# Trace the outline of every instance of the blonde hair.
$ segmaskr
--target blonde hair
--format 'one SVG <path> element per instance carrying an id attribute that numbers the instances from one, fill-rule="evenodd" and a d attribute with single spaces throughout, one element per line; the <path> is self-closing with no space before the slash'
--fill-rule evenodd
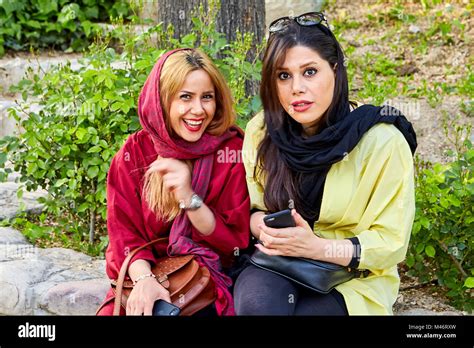
<path id="1" fill-rule="evenodd" d="M 161 71 L 159 84 L 160 100 L 162 107 L 164 120 L 169 135 L 173 134 L 171 123 L 169 117 L 169 112 L 173 98 L 180 90 L 190 72 L 201 69 L 208 74 L 214 86 L 215 90 L 216 111 L 212 121 L 206 129 L 207 133 L 217 136 L 222 135 L 229 127 L 235 123 L 235 114 L 231 92 L 223 76 L 207 55 L 196 49 L 189 49 L 176 52 L 168 57 L 163 66 Z M 172 221 L 180 212 L 179 204 L 174 197 L 173 193 L 164 188 L 162 177 L 160 173 L 147 170 L 144 177 L 143 195 L 150 209 L 160 218 L 166 221 Z M 191 171 L 192 173 L 192 161 L 186 161 Z M 160 156 L 156 159 L 159 160 Z"/>

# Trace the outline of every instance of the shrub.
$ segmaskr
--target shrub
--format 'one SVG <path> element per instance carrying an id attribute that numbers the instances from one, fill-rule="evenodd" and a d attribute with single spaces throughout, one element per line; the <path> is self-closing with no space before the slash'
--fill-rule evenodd
<path id="1" fill-rule="evenodd" d="M 474 266 L 472 253 L 474 245 L 473 233 L 474 229 L 474 148 L 466 135 L 463 143 L 460 136 L 464 129 L 465 133 L 470 134 L 470 128 L 465 129 L 460 126 L 455 126 L 457 151 L 449 153 L 455 158 L 450 162 L 444 165 L 438 163 L 433 165 L 423 163 L 418 160 L 418 168 L 416 184 L 416 215 L 406 264 L 411 269 L 408 274 L 415 275 L 423 282 L 436 278 L 440 285 L 448 289 L 446 294 L 455 306 L 472 313 L 473 306 L 472 289 L 474 285 Z"/>
<path id="2" fill-rule="evenodd" d="M 127 0 L 114 1 L 110 0 L 82 0 L 78 1 L 62 0 L 50 0 L 46 1 L 34 0 L 16 0 L 14 1 L 0 1 L 0 56 L 4 55 L 4 48 L 15 50 L 27 50 L 31 48 L 52 48 L 73 51 L 80 51 L 86 48 L 95 34 L 99 32 L 100 28 L 95 22 L 108 22 L 110 17 L 128 16 L 130 10 Z"/>

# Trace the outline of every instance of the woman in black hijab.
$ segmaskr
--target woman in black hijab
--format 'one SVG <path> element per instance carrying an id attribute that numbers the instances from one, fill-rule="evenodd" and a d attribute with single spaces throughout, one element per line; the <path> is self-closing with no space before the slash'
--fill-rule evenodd
<path id="1" fill-rule="evenodd" d="M 243 315 L 335 315 L 358 314 L 391 314 L 399 286 L 397 264 L 405 258 L 415 211 L 412 156 L 417 146 L 415 133 L 411 125 L 399 111 L 392 108 L 363 105 L 358 107 L 349 101 L 347 76 L 342 49 L 328 26 L 322 13 L 313 12 L 296 17 L 286 17 L 273 21 L 263 63 L 261 93 L 264 112 L 254 117 L 248 124 L 243 147 L 248 186 L 252 204 L 251 232 L 262 243 L 255 246 L 266 254 L 309 258 L 370 271 L 369 277 L 354 279 L 339 285 L 327 295 L 316 293 L 271 272 L 252 266 L 247 267 L 240 275 L 234 289 L 236 313 Z M 263 219 L 266 213 L 287 209 L 289 200 L 295 202 L 292 214 L 297 226 L 291 228 L 275 229 L 264 226 Z"/>

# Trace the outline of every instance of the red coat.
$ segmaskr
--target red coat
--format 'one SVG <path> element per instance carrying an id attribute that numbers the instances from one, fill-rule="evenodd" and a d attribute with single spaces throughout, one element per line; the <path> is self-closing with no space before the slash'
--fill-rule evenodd
<path id="1" fill-rule="evenodd" d="M 143 179 L 146 169 L 157 157 L 151 138 L 146 130 L 140 130 L 129 137 L 124 145 L 112 160 L 107 179 L 107 223 L 109 242 L 106 253 L 106 271 L 109 278 L 116 279 L 123 261 L 129 252 L 151 240 L 169 235 L 171 224 L 163 221 L 151 211 L 142 195 Z M 233 137 L 221 145 L 215 154 L 210 184 L 204 202 L 213 211 L 216 221 L 216 230 L 206 237 L 193 228 L 192 237 L 195 242 L 212 249 L 220 256 L 223 267 L 231 266 L 236 251 L 248 247 L 249 237 L 250 202 L 246 183 L 244 166 L 241 160 L 242 138 Z M 154 264 L 156 257 L 165 255 L 166 245 L 156 245 L 151 249 L 139 251 L 133 259 L 145 259 Z M 107 294 L 104 304 L 98 315 L 111 315 L 113 310 L 113 301 L 109 302 L 113 296 L 111 289 Z M 233 154 L 236 161 L 222 160 L 221 151 L 225 154 Z"/>

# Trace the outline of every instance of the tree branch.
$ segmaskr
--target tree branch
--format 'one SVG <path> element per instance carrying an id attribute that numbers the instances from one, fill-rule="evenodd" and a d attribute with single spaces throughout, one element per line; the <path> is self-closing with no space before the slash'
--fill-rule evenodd
<path id="1" fill-rule="evenodd" d="M 467 278 L 468 276 L 466 272 L 462 267 L 462 266 L 458 260 L 450 253 L 449 254 L 448 248 L 443 242 L 439 241 L 438 242 L 438 243 L 443 250 L 451 259 L 456 267 L 460 272 L 463 276 L 463 277 Z"/>

